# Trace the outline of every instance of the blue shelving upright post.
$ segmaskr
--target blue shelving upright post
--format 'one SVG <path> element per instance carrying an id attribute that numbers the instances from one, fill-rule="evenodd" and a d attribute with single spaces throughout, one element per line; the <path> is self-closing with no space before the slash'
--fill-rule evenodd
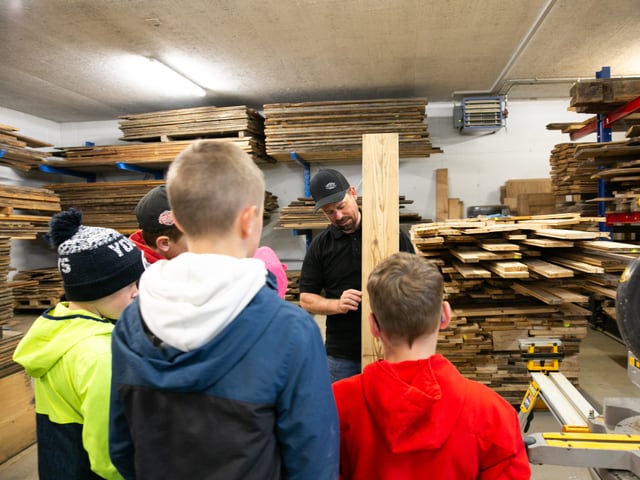
<path id="1" fill-rule="evenodd" d="M 597 114 L 596 118 L 597 126 L 597 143 L 612 142 L 612 128 L 605 126 L 604 120 L 606 116 L 605 114 Z M 608 198 L 611 194 L 611 188 L 603 178 L 599 178 L 598 181 L 598 194 L 599 198 Z M 611 78 L 610 67 L 608 66 L 603 66 L 600 71 L 596 72 L 596 79 L 604 79 Z M 598 215 L 601 217 L 606 217 L 606 205 L 604 201 L 600 201 L 598 204 Z M 606 225 L 606 222 L 600 222 L 599 228 L 601 232 L 607 231 L 611 232 L 611 228 Z M 603 166 L 597 167 L 600 171 L 603 167 Z"/>
<path id="2" fill-rule="evenodd" d="M 290 152 L 290 158 L 297 163 L 303 167 L 304 185 L 304 197 L 311 197 L 310 186 L 310 167 L 309 163 L 301 159 L 295 152 Z M 293 231 L 294 235 L 298 235 L 303 234 L 306 236 L 306 247 L 308 248 L 311 242 L 312 237 L 311 230 L 302 230 L 294 229 Z"/>

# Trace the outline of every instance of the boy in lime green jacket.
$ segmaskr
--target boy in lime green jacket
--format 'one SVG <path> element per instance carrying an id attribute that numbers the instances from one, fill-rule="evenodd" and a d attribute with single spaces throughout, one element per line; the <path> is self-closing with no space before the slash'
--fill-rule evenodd
<path id="1" fill-rule="evenodd" d="M 58 252 L 58 266 L 62 276 L 66 299 L 45 312 L 36 320 L 17 347 L 13 358 L 35 379 L 36 423 L 38 446 L 38 467 L 40 480 L 56 479 L 121 479 L 110 460 L 108 450 L 108 422 L 111 372 L 111 335 L 115 321 L 123 310 L 137 295 L 137 281 L 144 270 L 141 252 L 126 237 L 111 229 L 83 226 L 81 212 L 72 209 L 55 215 L 50 223 L 51 242 Z"/>

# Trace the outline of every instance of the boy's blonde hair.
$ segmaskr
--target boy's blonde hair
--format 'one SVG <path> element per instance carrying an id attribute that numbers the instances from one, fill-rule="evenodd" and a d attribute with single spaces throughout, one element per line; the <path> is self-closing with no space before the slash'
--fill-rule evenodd
<path id="1" fill-rule="evenodd" d="M 181 152 L 170 166 L 167 176 L 167 189 L 173 214 L 186 235 L 200 237 L 210 234 L 225 234 L 229 232 L 240 210 L 248 206 L 254 205 L 258 206 L 258 214 L 262 215 L 265 191 L 264 175 L 249 155 L 233 144 L 214 140 L 198 140 Z"/>
<path id="2" fill-rule="evenodd" d="M 443 278 L 438 269 L 419 256 L 405 252 L 398 252 L 381 261 L 373 270 L 368 279 L 367 288 L 371 309 L 380 330 L 392 343 L 406 342 L 410 347 L 417 337 L 437 332 L 442 314 L 443 294 Z"/>

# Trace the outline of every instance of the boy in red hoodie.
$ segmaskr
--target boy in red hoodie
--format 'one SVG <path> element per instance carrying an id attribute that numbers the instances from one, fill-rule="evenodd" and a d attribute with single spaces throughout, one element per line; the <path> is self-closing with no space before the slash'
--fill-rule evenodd
<path id="1" fill-rule="evenodd" d="M 451 307 L 443 298 L 443 278 L 439 271 L 423 259 L 401 251 L 380 262 L 370 275 L 367 286 L 372 311 L 368 319 L 373 336 L 381 340 L 385 359 L 366 366 L 361 374 L 334 383 L 333 388 L 340 419 L 340 474 L 342 480 L 401 479 L 405 480 L 429 478 L 462 480 L 469 479 L 530 479 L 530 468 L 516 410 L 494 391 L 479 383 L 465 378 L 446 358 L 436 352 L 438 331 L 447 327 L 451 317 Z"/>

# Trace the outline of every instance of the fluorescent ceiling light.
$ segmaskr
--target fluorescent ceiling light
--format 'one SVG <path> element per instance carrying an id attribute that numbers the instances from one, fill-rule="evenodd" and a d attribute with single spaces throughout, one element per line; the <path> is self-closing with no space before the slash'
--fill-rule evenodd
<path id="1" fill-rule="evenodd" d="M 206 95 L 206 91 L 198 85 L 156 59 L 150 58 L 142 58 L 143 61 L 139 62 L 139 71 L 136 73 L 142 77 L 147 85 L 153 84 L 157 89 L 161 89 L 168 95 L 182 96 L 187 94 L 202 97 Z"/>

